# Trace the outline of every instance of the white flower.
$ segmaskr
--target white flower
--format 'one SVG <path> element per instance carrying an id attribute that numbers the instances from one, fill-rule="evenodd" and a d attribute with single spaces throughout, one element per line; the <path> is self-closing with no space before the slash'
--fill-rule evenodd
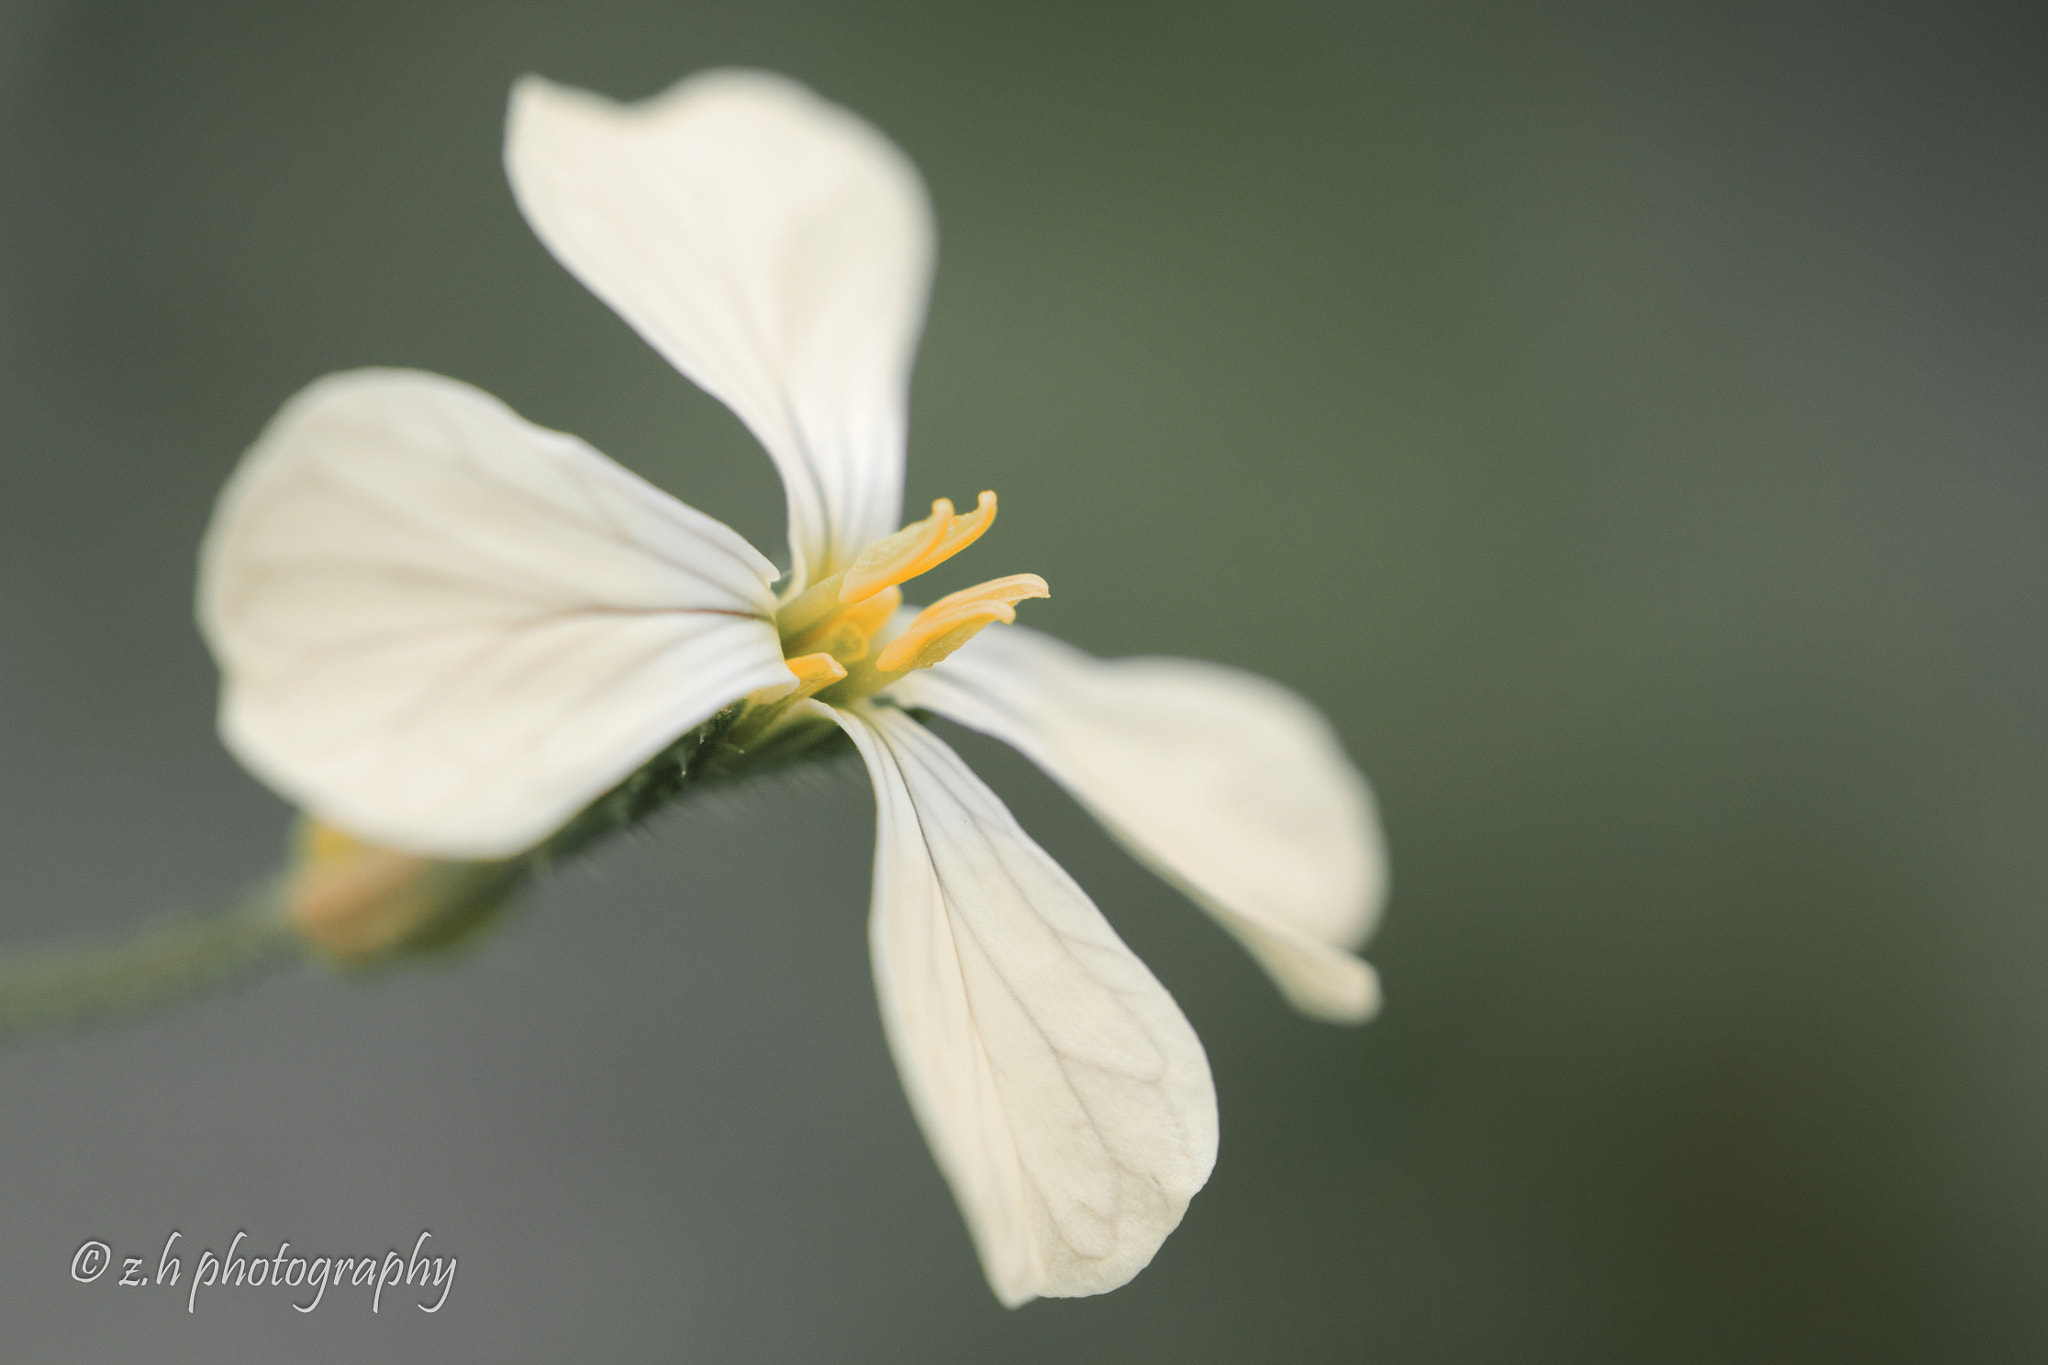
<path id="1" fill-rule="evenodd" d="M 1217 1138 L 1214 1092 L 1202 1047 L 1170 996 L 986 786 L 905 708 L 922 708 L 1012 743 L 1075 794 L 1129 849 L 1218 918 L 1305 1012 L 1361 1020 L 1377 1007 L 1376 977 L 1355 955 L 1383 895 L 1383 863 L 1369 793 L 1321 717 L 1279 686 L 1224 667 L 1162 658 L 1101 662 L 1020 626 L 974 635 L 1046 586 L 1031 574 L 997 580 L 910 614 L 895 586 L 968 546 L 995 518 L 994 496 L 899 529 L 907 382 L 930 275 L 934 227 L 916 170 L 879 132 L 789 81 L 762 73 L 715 72 L 632 107 L 528 77 L 512 92 L 505 160 L 521 210 L 552 253 L 676 366 L 735 410 L 776 460 L 789 500 L 790 581 L 728 528 L 657 490 L 570 436 L 535 428 L 480 391 L 429 373 L 365 370 L 323 378 L 286 404 L 227 485 L 201 554 L 200 619 L 223 670 L 222 732 L 243 763 L 325 823 L 403 853 L 445 859 L 505 859 L 531 847 L 691 729 L 740 702 L 733 740 L 743 746 L 831 722 L 852 737 L 874 781 L 879 819 L 870 936 L 883 1020 L 909 1096 L 1002 1302 L 1097 1293 L 1122 1285 L 1149 1261 L 1212 1169 Z"/>

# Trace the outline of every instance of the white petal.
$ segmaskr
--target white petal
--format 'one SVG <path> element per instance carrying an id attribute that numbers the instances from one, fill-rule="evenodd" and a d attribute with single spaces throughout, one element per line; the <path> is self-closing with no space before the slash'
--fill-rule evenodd
<path id="1" fill-rule="evenodd" d="M 1375 924 L 1387 885 L 1382 841 L 1370 792 L 1324 719 L 1293 693 L 1267 680 L 1219 665 L 1158 657 L 1103 662 L 1028 628 L 995 626 L 934 669 L 911 675 L 889 693 L 902 705 L 925 708 L 1014 745 L 1085 804 L 1133 853 L 1207 909 L 1254 955 L 1296 1007 L 1317 1017 L 1355 1022 L 1377 1011 L 1377 975 L 1352 953 Z"/>
<path id="2" fill-rule="evenodd" d="M 1002 804 L 935 735 L 892 708 L 862 706 L 833 714 L 858 745 L 876 786 L 878 837 L 870 939 L 884 1025 L 913 1107 L 964 1214 L 992 1288 L 1011 1307 L 1037 1296 L 1086 1296 L 1118 1287 L 1147 1265 L 1213 1167 L 1217 1141 L 1215 1095 L 1202 1046 L 1171 997 L 1115 934 L 1083 891 L 1020 829 Z"/>
<path id="3" fill-rule="evenodd" d="M 640 480 L 573 437 L 531 426 L 490 396 L 453 380 L 419 372 L 364 370 L 320 379 L 284 406 L 225 487 L 203 546 L 198 614 L 224 675 L 221 726 L 227 746 L 255 773 L 323 819 L 379 844 L 443 857 L 505 857 L 532 845 L 684 732 L 751 689 L 790 681 L 771 622 L 773 567 L 733 532 Z"/>
<path id="4" fill-rule="evenodd" d="M 516 198 L 529 223 L 556 257 L 681 371 L 732 408 L 766 446 L 782 474 L 788 498 L 794 591 L 848 564 L 866 544 L 896 528 L 900 517 L 908 378 L 928 292 L 935 235 L 923 185 L 909 160 L 873 127 L 785 78 L 756 72 L 716 71 L 686 79 L 657 97 L 629 106 L 528 75 L 513 88 L 505 160 Z"/>

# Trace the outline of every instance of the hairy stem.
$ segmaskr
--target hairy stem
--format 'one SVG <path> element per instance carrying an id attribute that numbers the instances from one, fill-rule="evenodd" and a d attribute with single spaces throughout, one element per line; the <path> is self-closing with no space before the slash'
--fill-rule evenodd
<path id="1" fill-rule="evenodd" d="M 0 956 L 0 1039 L 41 1028 L 78 1024 L 127 1015 L 219 987 L 300 957 L 300 943 L 283 910 L 279 882 L 270 881 L 211 911 L 155 919 L 126 935 L 95 943 Z"/>
<path id="2" fill-rule="evenodd" d="M 301 852 L 291 868 L 213 911 L 148 920 L 124 936 L 0 957 L 0 1042 L 33 1031 L 128 1016 L 227 986 L 258 971 L 310 957 L 347 968 L 371 967 L 442 951 L 473 939 L 534 874 L 581 856 L 623 830 L 634 828 L 686 796 L 699 785 L 829 756 L 844 739 L 836 727 L 802 724 L 779 727 L 743 751 L 727 740 L 743 708 L 734 706 L 689 732 L 533 849 L 501 862 L 433 862 L 372 849 L 396 860 L 397 879 L 389 886 L 343 880 L 324 889 L 340 898 L 341 927 L 307 915 L 323 884 L 304 880 L 319 864 Z"/>

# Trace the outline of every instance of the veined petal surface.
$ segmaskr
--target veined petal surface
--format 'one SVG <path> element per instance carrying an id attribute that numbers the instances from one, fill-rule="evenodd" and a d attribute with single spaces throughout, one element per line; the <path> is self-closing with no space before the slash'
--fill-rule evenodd
<path id="1" fill-rule="evenodd" d="M 1268 680 L 1221 665 L 1161 657 L 1102 661 L 1029 628 L 997 625 L 935 668 L 908 676 L 888 693 L 901 705 L 924 708 L 1013 745 L 1069 790 L 1133 853 L 1203 906 L 1250 951 L 1298 1009 L 1321 1018 L 1351 1022 L 1371 1016 L 1380 1002 L 1377 975 L 1351 952 L 1370 933 L 1384 897 L 1386 878 L 1382 840 L 1370 792 L 1322 717 L 1293 693 Z"/>
<path id="2" fill-rule="evenodd" d="M 220 728 L 231 752 L 284 795 L 351 834 L 407 851 L 459 859 L 505 857 L 529 847 L 691 727 L 754 688 L 791 681 L 772 624 L 774 567 L 727 527 L 671 498 L 572 437 L 530 425 L 489 395 L 448 378 L 413 371 L 362 370 L 323 378 L 286 403 L 226 485 L 201 550 L 200 625 L 224 673 Z"/>
<path id="3" fill-rule="evenodd" d="M 683 373 L 728 405 L 755 432 L 777 464 L 787 492 L 794 592 L 851 563 L 864 546 L 895 529 L 900 519 L 908 380 L 928 293 L 936 231 L 922 182 L 907 157 L 870 125 L 786 78 L 758 72 L 716 71 L 688 78 L 655 98 L 630 106 L 528 75 L 512 91 L 505 156 L 513 191 L 529 223 L 554 255 Z"/>
<path id="4" fill-rule="evenodd" d="M 862 704 L 832 713 L 858 746 L 876 786 L 878 833 L 870 941 L 885 1030 L 915 1112 L 965 1217 L 991 1286 L 1004 1303 L 1106 1292 L 1126 1282 L 1150 1261 L 1212 1169 L 1218 1140 L 1214 1089 L 1201 1044 L 1168 993 L 1116 935 L 1087 896 L 1018 826 L 1005 807 L 942 740 L 894 708 Z"/>

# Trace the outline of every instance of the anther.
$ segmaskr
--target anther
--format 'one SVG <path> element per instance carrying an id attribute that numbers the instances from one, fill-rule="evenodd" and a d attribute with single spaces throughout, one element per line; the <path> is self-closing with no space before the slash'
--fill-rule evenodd
<path id="1" fill-rule="evenodd" d="M 973 513 L 956 515 L 949 499 L 936 499 L 931 516 L 869 546 L 846 572 L 837 591 L 841 603 L 855 603 L 926 572 L 968 547 L 988 529 L 997 514 L 997 500 L 993 491 L 983 491 Z"/>
<path id="2" fill-rule="evenodd" d="M 1049 598 L 1049 586 L 1036 574 L 1022 574 L 991 581 L 947 596 L 925 608 L 873 661 L 873 668 L 880 673 L 899 673 L 932 666 L 946 658 L 989 624 L 1015 622 L 1014 603 L 1026 598 Z"/>

